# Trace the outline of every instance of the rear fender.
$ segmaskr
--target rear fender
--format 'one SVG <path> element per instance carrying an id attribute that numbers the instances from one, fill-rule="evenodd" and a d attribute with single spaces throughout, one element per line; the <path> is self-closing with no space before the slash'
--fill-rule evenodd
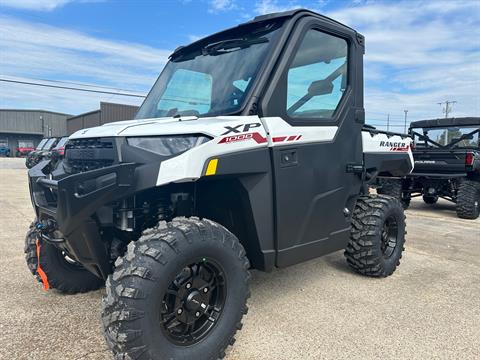
<path id="1" fill-rule="evenodd" d="M 364 155 L 364 164 L 365 168 L 368 173 L 374 173 L 380 176 L 386 176 L 403 177 L 411 173 L 414 167 L 414 163 L 411 145 L 413 140 L 406 135 L 398 135 L 387 133 L 362 131 L 362 139 Z"/>

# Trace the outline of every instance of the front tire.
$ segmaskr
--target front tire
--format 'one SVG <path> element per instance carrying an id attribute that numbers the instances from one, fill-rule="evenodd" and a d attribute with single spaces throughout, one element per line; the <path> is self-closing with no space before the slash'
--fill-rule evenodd
<path id="1" fill-rule="evenodd" d="M 392 275 L 396 268 L 400 263 L 404 247 L 406 228 L 404 211 L 400 202 L 398 199 L 384 195 L 370 195 L 368 196 L 361 196 L 357 201 L 352 220 L 352 227 L 350 239 L 344 254 L 350 267 L 355 271 L 363 275 L 375 277 L 386 277 Z"/>
<path id="2" fill-rule="evenodd" d="M 478 218 L 480 214 L 480 183 L 476 181 L 469 180 L 465 180 L 460 183 L 458 191 L 457 198 L 457 206 L 456 211 L 459 218 L 467 219 L 471 219 L 473 220 Z"/>
<path id="3" fill-rule="evenodd" d="M 29 227 L 29 229 L 25 237 L 25 245 L 24 250 L 26 262 L 28 268 L 32 275 L 40 282 L 42 282 L 37 272 L 38 262 L 36 243 L 37 239 L 37 233 L 34 227 L 36 222 L 32 222 Z"/>
<path id="4" fill-rule="evenodd" d="M 117 260 L 115 272 L 107 278 L 107 294 L 103 301 L 102 317 L 106 340 L 117 359 L 182 359 L 211 360 L 225 357 L 225 348 L 234 343 L 234 335 L 241 327 L 242 316 L 247 312 L 246 302 L 249 295 L 249 264 L 244 249 L 235 236 L 222 226 L 209 220 L 193 218 L 175 218 L 170 223 L 162 222 L 156 227 L 146 230 L 138 241 L 130 243 L 126 254 Z"/>
<path id="5" fill-rule="evenodd" d="M 25 249 L 24 249 L 27 265 L 30 271 L 39 282 L 43 282 L 45 289 L 56 289 L 63 293 L 69 294 L 82 293 L 99 289 L 104 285 L 104 281 L 93 274 L 76 262 L 55 246 L 40 240 L 34 227 L 34 223 L 32 223 L 25 239 Z M 39 263 L 41 271 L 39 271 Z"/>

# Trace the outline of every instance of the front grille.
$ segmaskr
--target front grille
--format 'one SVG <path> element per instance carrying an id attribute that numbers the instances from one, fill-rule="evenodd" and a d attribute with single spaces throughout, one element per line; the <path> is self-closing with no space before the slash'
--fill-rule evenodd
<path id="1" fill-rule="evenodd" d="M 69 140 L 65 149 L 65 169 L 67 173 L 72 174 L 80 173 L 102 168 L 113 165 L 116 160 L 116 156 L 115 147 L 113 139 L 95 138 L 90 139 L 81 139 Z"/>

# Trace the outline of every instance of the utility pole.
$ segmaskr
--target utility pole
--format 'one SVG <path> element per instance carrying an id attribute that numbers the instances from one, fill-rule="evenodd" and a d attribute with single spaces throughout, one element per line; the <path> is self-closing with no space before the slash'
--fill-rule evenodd
<path id="1" fill-rule="evenodd" d="M 408 132 L 407 131 L 407 115 L 409 110 L 405 109 L 404 111 L 405 115 L 404 126 L 404 133 Z"/>
<path id="2" fill-rule="evenodd" d="M 457 101 L 451 101 L 447 100 L 444 102 L 440 102 L 438 103 L 441 107 L 444 103 L 445 105 L 445 106 L 442 110 L 445 115 L 445 118 L 449 118 L 448 117 L 450 113 L 453 109 L 453 104 L 457 103 Z"/>
<path id="3" fill-rule="evenodd" d="M 437 103 L 441 106 L 445 103 L 445 107 L 441 110 L 444 112 L 445 116 L 445 118 L 449 118 L 448 117 L 453 108 L 453 104 L 457 103 L 457 101 L 451 101 L 447 100 L 444 102 Z M 447 145 L 448 143 L 448 129 L 445 129 L 444 136 L 444 145 Z"/>
<path id="4" fill-rule="evenodd" d="M 388 114 L 387 117 L 387 131 L 389 131 L 390 123 L 390 114 Z"/>

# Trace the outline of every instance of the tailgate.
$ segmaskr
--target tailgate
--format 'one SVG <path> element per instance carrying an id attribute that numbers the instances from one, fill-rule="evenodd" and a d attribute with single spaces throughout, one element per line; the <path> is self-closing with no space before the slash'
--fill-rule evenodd
<path id="1" fill-rule="evenodd" d="M 466 169 L 465 162 L 466 152 L 457 152 L 445 150 L 432 151 L 430 150 L 415 150 L 413 154 L 415 163 L 414 173 L 465 173 Z"/>

